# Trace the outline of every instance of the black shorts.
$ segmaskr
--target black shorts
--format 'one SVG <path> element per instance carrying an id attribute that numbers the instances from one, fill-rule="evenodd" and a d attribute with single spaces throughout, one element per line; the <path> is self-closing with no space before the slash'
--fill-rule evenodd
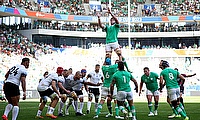
<path id="1" fill-rule="evenodd" d="M 74 90 L 74 92 L 78 95 L 76 96 L 83 95 L 83 92 L 80 90 Z"/>
<path id="2" fill-rule="evenodd" d="M 40 95 L 40 97 L 48 96 L 48 97 L 54 93 L 54 91 L 52 89 L 48 88 L 47 90 L 43 91 L 38 91 Z"/>
<path id="3" fill-rule="evenodd" d="M 89 93 L 93 93 L 95 95 L 93 96 L 100 95 L 100 93 L 99 88 L 89 88 Z"/>
<path id="4" fill-rule="evenodd" d="M 19 86 L 9 82 L 6 82 L 4 85 L 4 92 L 6 97 L 12 97 L 20 95 Z"/>

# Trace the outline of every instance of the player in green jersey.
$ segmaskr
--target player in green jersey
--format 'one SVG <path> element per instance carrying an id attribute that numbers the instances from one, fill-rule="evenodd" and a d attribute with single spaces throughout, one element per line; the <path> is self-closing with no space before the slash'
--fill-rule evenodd
<path id="1" fill-rule="evenodd" d="M 113 49 L 119 57 L 122 56 L 121 53 L 120 47 L 118 41 L 118 33 L 120 29 L 119 21 L 118 20 L 116 16 L 112 14 L 112 13 L 109 7 L 108 8 L 108 12 L 111 16 L 112 18 L 110 20 L 111 25 L 104 25 L 101 23 L 100 14 L 97 14 L 98 18 L 98 25 L 103 29 L 106 31 L 106 45 L 105 49 L 106 53 L 110 53 L 110 60 L 111 58 L 111 54 Z M 124 61 L 125 66 L 129 72 L 129 70 L 128 67 L 126 61 L 125 63 Z M 124 60 L 125 61 L 125 59 L 126 58 L 122 57 Z"/>
<path id="2" fill-rule="evenodd" d="M 103 85 L 101 89 L 101 99 L 97 109 L 96 114 L 94 117 L 94 118 L 98 118 L 98 114 L 99 115 L 103 105 L 107 97 L 107 105 L 109 112 L 110 113 L 106 115 L 107 118 L 113 116 L 112 111 L 112 104 L 111 106 L 112 97 L 111 99 L 109 95 L 110 93 L 110 85 L 112 81 L 112 77 L 115 72 L 116 72 L 118 68 L 117 69 L 117 64 L 111 65 L 111 60 L 110 58 L 106 58 L 104 65 L 102 66 L 102 70 L 104 77 Z"/>
<path id="3" fill-rule="evenodd" d="M 163 85 L 164 80 L 166 85 L 167 91 L 167 93 L 171 103 L 174 108 L 178 113 L 179 114 L 185 119 L 183 120 L 189 120 L 189 118 L 186 114 L 185 110 L 182 104 L 181 105 L 179 98 L 180 100 L 180 90 L 177 80 L 178 77 L 184 81 L 185 81 L 185 78 L 177 71 L 173 69 L 169 68 L 169 63 L 166 61 L 162 60 L 159 65 L 159 66 L 162 70 L 160 74 L 160 90 L 162 90 L 164 83 Z"/>
<path id="4" fill-rule="evenodd" d="M 140 84 L 139 95 L 140 96 L 142 90 L 143 84 L 144 82 L 146 85 L 146 89 L 147 87 L 146 93 L 146 97 L 148 101 L 148 105 L 150 112 L 148 115 L 148 116 L 152 116 L 157 115 L 157 111 L 159 98 L 159 94 L 160 94 L 158 90 L 158 84 L 157 79 L 159 79 L 159 77 L 157 73 L 151 72 L 150 71 L 148 67 L 146 67 L 142 70 L 144 71 L 144 75 L 142 75 Z M 153 107 L 152 102 L 152 97 L 154 96 L 155 105 L 154 114 L 153 112 L 152 105 Z"/>
<path id="5" fill-rule="evenodd" d="M 131 90 L 131 88 L 129 82 L 132 81 L 134 82 L 136 88 L 135 89 L 137 93 L 138 91 L 138 86 L 137 82 L 131 74 L 131 73 L 124 70 L 124 63 L 121 61 L 119 61 L 118 64 L 118 71 L 114 73 L 111 85 L 110 84 L 111 97 L 113 94 L 114 86 L 116 83 L 117 91 L 117 103 L 119 107 L 119 109 L 123 112 L 125 116 L 124 115 L 125 119 L 126 119 L 128 115 L 126 114 L 128 114 L 126 110 L 124 108 L 124 104 L 126 98 L 128 102 L 132 113 L 132 120 L 136 120 L 136 114 L 134 105 L 133 100 L 133 94 Z"/>

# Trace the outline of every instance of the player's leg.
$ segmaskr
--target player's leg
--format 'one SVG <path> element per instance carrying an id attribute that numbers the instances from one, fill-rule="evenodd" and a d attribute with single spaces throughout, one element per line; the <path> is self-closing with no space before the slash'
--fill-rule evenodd
<path id="1" fill-rule="evenodd" d="M 63 108 L 65 103 L 67 99 L 67 98 L 66 94 L 62 94 L 61 97 L 60 103 L 58 107 L 58 116 L 64 116 L 63 112 Z"/>
<path id="2" fill-rule="evenodd" d="M 174 107 L 173 106 L 169 98 L 169 96 L 167 96 L 167 101 L 171 108 L 173 112 L 173 114 L 167 117 L 170 118 L 179 117 L 178 113 Z"/>
<path id="3" fill-rule="evenodd" d="M 13 105 L 12 114 L 12 120 L 16 120 L 19 112 L 19 102 L 20 96 L 19 95 L 17 96 L 11 97 L 12 105 Z"/>
<path id="4" fill-rule="evenodd" d="M 125 68 L 126 66 L 127 71 L 131 72 L 130 71 L 130 69 L 128 67 L 127 63 L 125 59 L 122 55 L 122 52 L 120 48 L 115 48 L 114 50 L 119 57 L 119 60 L 123 61 Z"/>
<path id="5" fill-rule="evenodd" d="M 8 117 L 9 112 L 12 110 L 13 106 L 12 99 L 11 101 L 12 91 L 11 90 L 13 89 L 10 89 L 10 84 L 9 83 L 5 83 L 4 86 L 4 91 L 6 98 L 8 101 L 8 103 L 5 108 L 4 113 L 2 116 L 2 119 L 4 120 L 8 120 L 7 115 Z"/>
<path id="6" fill-rule="evenodd" d="M 102 109 L 102 107 L 106 99 L 106 97 L 105 96 L 101 96 L 101 99 L 98 105 L 97 109 L 95 113 L 95 116 L 92 118 L 98 118 L 98 116 L 100 113 Z"/>
<path id="7" fill-rule="evenodd" d="M 99 88 L 94 88 L 94 92 L 95 102 L 94 108 L 95 106 L 95 113 L 97 111 L 99 99 L 100 95 Z"/>
<path id="8" fill-rule="evenodd" d="M 189 120 L 189 119 L 184 111 L 179 107 L 179 103 L 178 98 L 180 96 L 180 92 L 178 87 L 177 89 L 169 89 L 168 91 L 168 95 L 173 107 L 175 108 L 179 115 L 180 114 L 185 120 Z"/>
<path id="9" fill-rule="evenodd" d="M 112 48 L 111 44 L 106 44 L 105 49 L 106 54 L 105 59 L 106 61 L 106 58 L 110 58 L 111 60 L 112 54 Z M 105 65 L 105 60 L 104 63 Z"/>
<path id="10" fill-rule="evenodd" d="M 125 108 L 129 111 L 128 112 L 129 117 L 132 117 L 132 113 L 130 109 L 129 103 L 126 101 L 124 103 Z"/>
<path id="11" fill-rule="evenodd" d="M 108 93 L 108 88 L 104 87 L 102 87 L 101 92 L 101 99 L 98 105 L 97 110 L 95 113 L 95 114 L 94 118 L 98 118 L 98 116 L 100 113 L 102 109 L 102 107 L 107 97 Z"/>
<path id="12" fill-rule="evenodd" d="M 107 119 L 108 117 L 112 117 L 113 116 L 112 109 L 112 101 L 111 103 L 112 99 L 109 95 L 107 98 L 107 107 L 109 112 L 110 113 L 106 115 Z"/>
<path id="13" fill-rule="evenodd" d="M 117 102 L 117 106 L 118 104 L 119 109 L 124 115 L 124 119 L 128 119 L 128 113 L 125 109 L 124 106 L 124 102 L 126 98 L 127 95 L 126 92 L 122 91 L 118 91 L 117 94 L 117 98 L 116 96 Z"/>
<path id="14" fill-rule="evenodd" d="M 41 102 L 38 110 L 35 118 L 43 119 L 42 118 L 44 117 L 41 115 L 44 108 L 47 102 L 47 96 L 42 96 L 40 97 L 42 100 L 42 102 Z"/>
<path id="15" fill-rule="evenodd" d="M 89 114 L 90 113 L 91 105 L 93 98 L 94 94 L 93 96 L 93 88 L 89 88 L 88 98 L 87 107 L 87 114 Z"/>
<path id="16" fill-rule="evenodd" d="M 146 92 L 146 96 L 148 104 L 149 112 L 148 116 L 154 116 L 153 110 L 153 106 L 152 101 L 153 93 L 149 90 L 147 88 Z"/>
<path id="17" fill-rule="evenodd" d="M 79 111 L 80 115 L 86 115 L 84 114 L 83 114 L 82 109 L 83 111 L 84 103 L 84 98 L 83 94 L 81 95 L 79 95 L 79 102 L 80 100 L 79 105 L 80 103 Z"/>
<path id="18" fill-rule="evenodd" d="M 135 107 L 133 101 L 133 93 L 131 92 L 127 92 L 127 97 L 126 98 L 129 104 L 131 112 L 132 112 L 132 120 L 136 120 L 136 112 Z"/>
<path id="19" fill-rule="evenodd" d="M 65 115 L 69 115 L 69 108 L 71 104 L 72 106 L 73 98 L 69 96 L 68 95 L 69 100 L 66 105 L 65 114 Z"/>
<path id="20" fill-rule="evenodd" d="M 154 108 L 154 115 L 158 115 L 157 108 L 158 110 L 159 102 L 159 94 L 160 94 L 158 90 L 154 92 L 154 103 L 155 101 Z"/>
<path id="21" fill-rule="evenodd" d="M 51 102 L 49 106 L 50 106 L 49 111 L 48 110 L 46 116 L 54 119 L 58 117 L 53 115 L 53 114 L 56 106 L 59 100 L 59 98 L 57 94 L 52 90 L 49 88 L 48 90 L 47 88 L 47 93 L 48 97 L 52 98 L 51 99 Z"/>

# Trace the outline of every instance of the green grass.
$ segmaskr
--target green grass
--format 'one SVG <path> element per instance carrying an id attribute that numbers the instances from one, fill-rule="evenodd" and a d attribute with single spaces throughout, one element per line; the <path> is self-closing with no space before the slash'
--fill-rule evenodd
<path id="1" fill-rule="evenodd" d="M 137 116 L 137 120 L 165 120 L 169 119 L 166 117 L 172 113 L 172 112 L 168 104 L 163 102 L 159 104 L 158 115 L 159 116 L 149 117 L 147 116 L 148 112 L 148 110 L 147 103 L 143 102 L 136 102 L 135 104 Z M 38 107 L 38 102 L 20 102 L 20 111 L 19 113 L 18 120 L 34 120 Z M 185 103 L 185 106 L 187 114 L 190 118 L 190 120 L 200 120 L 199 115 L 200 108 L 200 104 L 198 103 Z M 91 111 L 91 113 L 84 116 L 75 116 L 75 114 L 71 106 L 70 109 L 70 115 L 65 117 L 60 117 L 56 119 L 61 120 L 92 120 L 95 113 L 94 112 L 94 104 L 92 104 Z M 107 108 L 105 103 L 104 105 L 100 115 L 98 119 L 101 120 L 106 120 L 105 116 L 107 113 Z M 3 114 L 4 110 L 4 109 L 7 104 L 6 102 L 0 102 L 0 111 L 1 115 Z M 86 112 L 86 104 L 85 102 L 83 112 Z M 43 111 L 43 116 L 45 115 L 47 107 Z M 11 119 L 11 117 L 12 111 L 9 115 L 9 120 Z M 184 118 L 177 118 L 174 120 L 181 120 Z M 57 106 L 54 114 L 57 115 Z M 44 120 L 47 120 L 51 118 L 44 117 Z M 109 118 L 109 120 L 113 120 L 116 118 L 112 117 L 114 118 Z M 114 106 L 113 109 L 114 111 Z"/>

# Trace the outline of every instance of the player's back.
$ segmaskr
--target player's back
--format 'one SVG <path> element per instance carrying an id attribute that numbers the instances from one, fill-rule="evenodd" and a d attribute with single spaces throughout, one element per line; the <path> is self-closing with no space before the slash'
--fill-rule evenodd
<path id="1" fill-rule="evenodd" d="M 166 83 L 166 87 L 171 89 L 172 88 L 178 88 L 179 87 L 178 84 L 177 79 L 179 75 L 179 72 L 173 69 L 169 68 L 165 68 L 161 73 L 161 76 L 163 76 L 163 80 L 164 79 Z"/>
<path id="2" fill-rule="evenodd" d="M 27 75 L 27 71 L 24 65 L 17 65 L 13 66 L 10 70 L 9 68 L 9 75 L 5 82 L 9 82 L 19 86 L 20 85 L 20 81 L 21 75 L 25 75 L 26 76 Z"/>
<path id="3" fill-rule="evenodd" d="M 52 80 L 55 80 L 57 84 L 58 80 L 58 74 L 56 73 L 51 73 L 53 74 L 49 74 L 45 79 L 42 79 L 38 86 L 38 90 L 41 91 L 43 91 L 49 88 L 52 82 Z"/>
<path id="4" fill-rule="evenodd" d="M 123 91 L 130 92 L 131 90 L 129 82 L 130 82 L 130 81 L 133 77 L 129 72 L 125 71 L 117 71 L 115 74 L 114 72 L 113 79 L 115 79 L 116 83 L 117 91 Z"/>
<path id="5" fill-rule="evenodd" d="M 103 76 L 104 74 L 104 79 L 103 86 L 105 87 L 109 87 L 112 81 L 112 77 L 113 75 L 117 70 L 117 64 L 113 65 L 110 65 L 102 66 Z"/>

